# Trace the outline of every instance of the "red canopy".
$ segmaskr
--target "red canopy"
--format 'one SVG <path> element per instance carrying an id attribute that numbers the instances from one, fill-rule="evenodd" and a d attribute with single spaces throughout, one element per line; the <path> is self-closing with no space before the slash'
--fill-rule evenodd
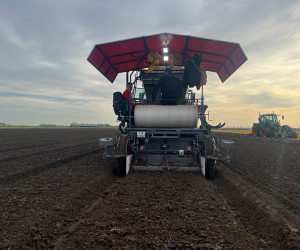
<path id="1" fill-rule="evenodd" d="M 89 56 L 87 60 L 111 82 L 113 82 L 119 73 L 149 67 L 149 63 L 147 59 L 147 54 L 157 52 L 161 55 L 163 55 L 163 48 L 168 47 L 168 53 L 175 53 L 179 54 L 179 61 L 174 65 L 179 66 L 183 66 L 187 60 L 191 58 L 196 53 L 202 55 L 202 59 L 207 71 L 217 72 L 222 82 L 223 82 L 230 76 L 248 59 L 238 43 L 234 43 L 195 37 L 172 34 L 166 33 L 149 36 L 145 36 L 131 39 L 96 45 Z M 165 65 L 169 63 L 162 61 L 159 65 Z"/>

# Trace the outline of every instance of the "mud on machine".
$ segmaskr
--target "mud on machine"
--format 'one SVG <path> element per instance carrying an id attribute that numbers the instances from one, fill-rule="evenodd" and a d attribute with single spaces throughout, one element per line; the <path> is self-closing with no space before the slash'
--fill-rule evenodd
<path id="1" fill-rule="evenodd" d="M 210 129 L 223 127 L 225 123 L 214 126 L 207 123 L 208 114 L 204 102 L 204 85 L 201 86 L 201 98 L 196 100 L 194 92 L 189 89 L 182 98 L 176 100 L 176 105 L 161 105 L 158 99 L 155 103 L 152 99 L 152 92 L 155 85 L 162 76 L 166 67 L 172 68 L 173 74 L 182 81 L 186 81 L 187 75 L 192 73 L 200 81 L 203 72 L 197 63 L 192 59 L 196 55 L 200 55 L 207 71 L 217 72 L 222 82 L 223 82 L 248 59 L 238 44 L 194 37 L 164 33 L 156 35 L 97 45 L 93 49 L 88 59 L 109 81 L 114 82 L 118 73 L 126 72 L 126 87 L 129 82 L 133 86 L 129 100 L 125 100 L 120 92 L 114 93 L 113 104 L 114 111 L 120 124 L 119 126 L 120 132 L 115 138 L 99 138 L 99 145 L 105 147 L 104 158 L 118 158 L 116 173 L 121 176 L 127 176 L 131 169 L 140 170 L 165 170 L 198 171 L 208 178 L 214 177 L 216 161 L 228 161 L 229 157 L 220 153 L 224 147 L 224 153 L 234 146 L 234 141 L 220 140 Z M 189 70 L 186 65 L 192 65 Z M 142 87 L 138 87 L 140 83 Z"/>

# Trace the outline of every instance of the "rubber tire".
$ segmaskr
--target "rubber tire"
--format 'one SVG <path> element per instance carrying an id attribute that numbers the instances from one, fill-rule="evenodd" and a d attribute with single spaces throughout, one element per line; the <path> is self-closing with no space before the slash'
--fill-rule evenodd
<path id="1" fill-rule="evenodd" d="M 255 137 L 259 136 L 258 135 L 258 131 L 259 133 L 258 128 L 255 124 L 252 129 L 252 135 Z"/>
<path id="2" fill-rule="evenodd" d="M 122 133 L 121 137 L 119 149 L 119 154 L 125 154 L 125 156 L 123 157 L 119 157 L 118 159 L 118 163 L 115 170 L 115 174 L 118 176 L 122 177 L 126 176 L 126 157 L 128 153 L 128 148 L 127 150 L 128 142 L 128 136 L 123 134 Z"/>
<path id="3" fill-rule="evenodd" d="M 119 157 L 118 159 L 118 163 L 115 170 L 115 174 L 118 176 L 122 177 L 126 176 L 126 157 Z"/>
<path id="4" fill-rule="evenodd" d="M 211 159 L 206 159 L 205 164 L 205 178 L 209 179 L 213 179 L 215 175 L 215 160 Z"/>
<path id="5" fill-rule="evenodd" d="M 214 178 L 215 168 L 215 160 L 211 159 L 207 159 L 206 156 L 210 154 L 214 154 L 214 145 L 212 141 L 213 138 L 210 136 L 206 136 L 204 137 L 205 145 L 205 178 L 209 179 L 213 179 Z"/>
<path id="6" fill-rule="evenodd" d="M 266 127 L 264 128 L 263 128 L 262 132 L 262 136 L 263 138 L 272 137 L 272 132 L 270 128 Z"/>

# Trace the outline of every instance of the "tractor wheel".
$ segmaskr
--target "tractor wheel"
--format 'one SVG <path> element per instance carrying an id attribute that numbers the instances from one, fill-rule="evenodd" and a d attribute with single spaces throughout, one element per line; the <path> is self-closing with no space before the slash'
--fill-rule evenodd
<path id="1" fill-rule="evenodd" d="M 118 154 L 123 155 L 125 155 L 118 158 L 118 163 L 115 170 L 115 174 L 118 176 L 126 176 L 126 157 L 128 154 L 129 140 L 127 135 L 122 134 L 121 136 L 120 134 L 120 138 L 119 145 Z"/>
<path id="2" fill-rule="evenodd" d="M 205 176 L 207 179 L 211 179 L 214 178 L 215 170 L 215 160 L 210 159 L 206 159 L 205 166 Z"/>
<path id="3" fill-rule="evenodd" d="M 266 127 L 267 128 L 263 128 L 262 132 L 262 136 L 263 138 L 272 137 L 272 132 L 270 128 Z"/>
<path id="4" fill-rule="evenodd" d="M 255 137 L 259 136 L 258 135 L 258 127 L 254 125 L 252 129 L 252 135 Z"/>
<path id="5" fill-rule="evenodd" d="M 115 174 L 118 176 L 124 177 L 125 175 L 126 177 L 126 157 L 119 157 L 118 159 L 118 163 L 115 170 Z"/>
<path id="6" fill-rule="evenodd" d="M 202 163 L 204 166 L 205 172 L 204 174 L 205 178 L 210 179 L 214 178 L 215 168 L 215 160 L 211 159 L 207 159 L 207 156 L 214 156 L 215 154 L 215 150 L 216 146 L 215 145 L 215 141 L 213 137 L 211 136 L 205 136 L 204 139 L 204 149 L 201 155 L 204 162 Z"/>

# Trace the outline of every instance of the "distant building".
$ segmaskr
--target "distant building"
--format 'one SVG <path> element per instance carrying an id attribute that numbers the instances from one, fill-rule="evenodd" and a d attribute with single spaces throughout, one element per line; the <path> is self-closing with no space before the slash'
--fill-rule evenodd
<path id="1" fill-rule="evenodd" d="M 80 124 L 79 124 L 75 122 L 74 122 L 70 124 L 70 127 L 100 127 L 100 124 L 82 124 L 84 123 Z"/>
<path id="2" fill-rule="evenodd" d="M 70 127 L 113 127 L 109 124 L 91 124 L 85 123 L 87 124 L 83 123 L 79 124 L 80 123 L 72 122 L 70 125 Z"/>
<path id="3" fill-rule="evenodd" d="M 38 126 L 43 127 L 55 127 L 58 125 L 52 124 L 41 124 Z"/>

